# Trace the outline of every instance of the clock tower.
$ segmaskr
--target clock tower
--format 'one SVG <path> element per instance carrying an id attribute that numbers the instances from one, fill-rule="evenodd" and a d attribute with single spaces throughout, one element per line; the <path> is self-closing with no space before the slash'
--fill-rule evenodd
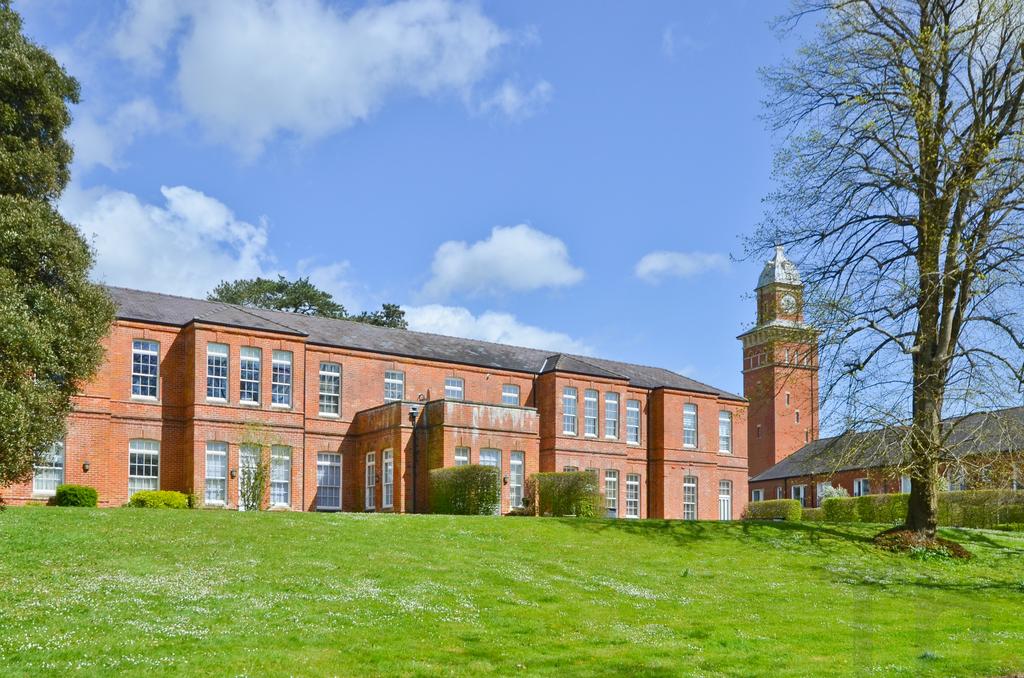
<path id="1" fill-rule="evenodd" d="M 803 304 L 803 284 L 796 266 L 786 258 L 782 246 L 777 246 L 772 259 L 766 263 L 760 275 L 756 290 L 757 306 L 757 321 L 753 328 L 738 337 L 743 343 L 744 396 L 748 399 L 748 438 L 749 476 L 754 476 L 769 468 L 806 444 L 818 438 L 819 427 L 817 331 L 804 323 Z"/>

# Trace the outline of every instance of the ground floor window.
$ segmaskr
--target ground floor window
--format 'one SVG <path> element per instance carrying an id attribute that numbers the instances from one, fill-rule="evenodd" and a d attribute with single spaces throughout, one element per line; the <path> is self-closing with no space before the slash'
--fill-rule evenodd
<path id="1" fill-rule="evenodd" d="M 791 488 L 791 498 L 799 501 L 802 507 L 806 507 L 806 485 L 796 485 Z"/>
<path id="2" fill-rule="evenodd" d="M 228 443 L 210 441 L 206 445 L 205 484 L 204 500 L 206 504 L 215 505 L 222 505 L 226 504 L 227 464 Z"/>
<path id="3" fill-rule="evenodd" d="M 753 489 L 751 497 L 753 501 L 764 501 L 764 489 Z"/>
<path id="4" fill-rule="evenodd" d="M 38 463 L 34 466 L 33 487 L 33 494 L 46 495 L 54 495 L 58 486 L 64 483 L 65 467 L 65 446 L 63 441 L 57 441 L 41 454 Z"/>
<path id="5" fill-rule="evenodd" d="M 366 510 L 375 510 L 376 506 L 375 494 L 376 482 L 376 459 L 375 452 L 369 452 L 366 456 L 365 487 L 365 503 L 364 505 Z"/>
<path id="6" fill-rule="evenodd" d="M 911 491 L 911 477 L 904 475 L 900 477 L 900 492 L 908 495 Z"/>
<path id="7" fill-rule="evenodd" d="M 521 451 L 512 451 L 510 454 L 510 478 L 509 482 L 510 502 L 511 508 L 518 508 L 523 506 L 523 493 L 525 477 L 525 452 Z"/>
<path id="8" fill-rule="evenodd" d="M 698 497 L 697 493 L 698 487 L 698 479 L 694 476 L 685 476 L 683 484 L 683 520 L 696 520 L 698 513 Z"/>
<path id="9" fill-rule="evenodd" d="M 291 492 L 291 448 L 283 446 L 272 446 L 271 455 L 271 504 L 275 506 L 290 506 Z"/>
<path id="10" fill-rule="evenodd" d="M 640 478 L 639 474 L 628 474 L 626 477 L 626 518 L 639 518 L 640 514 Z"/>
<path id="11" fill-rule="evenodd" d="M 867 478 L 854 479 L 854 496 L 864 496 L 870 494 L 870 484 Z"/>
<path id="12" fill-rule="evenodd" d="M 322 452 L 317 454 L 317 490 L 316 503 L 317 509 L 325 511 L 340 510 L 341 506 L 341 482 L 342 478 L 341 455 L 337 453 Z"/>
<path id="13" fill-rule="evenodd" d="M 576 466 L 571 465 L 567 465 L 563 467 L 563 472 L 576 472 L 580 469 Z"/>
<path id="14" fill-rule="evenodd" d="M 776 499 L 782 499 L 784 496 L 783 486 L 777 486 L 775 495 Z"/>
<path id="15" fill-rule="evenodd" d="M 495 510 L 495 515 L 501 515 L 501 506 L 500 495 L 502 483 L 501 476 L 502 476 L 501 451 L 493 448 L 482 448 L 480 451 L 480 465 L 494 467 L 498 469 L 499 496 L 499 500 Z"/>
<path id="16" fill-rule="evenodd" d="M 382 503 L 382 508 L 392 508 L 394 496 L 394 487 L 393 483 L 394 477 L 394 462 L 392 450 L 384 450 L 382 457 L 382 474 L 383 480 Z"/>
<path id="17" fill-rule="evenodd" d="M 129 473 L 128 492 L 130 498 L 136 491 L 153 490 L 159 489 L 159 441 L 153 440 L 136 439 L 129 441 Z"/>
<path id="18" fill-rule="evenodd" d="M 619 475 L 617 470 L 609 469 L 605 473 L 605 493 L 606 513 L 607 517 L 615 518 L 618 514 L 618 485 Z"/>
<path id="19" fill-rule="evenodd" d="M 456 466 L 470 465 L 470 447 L 460 446 L 455 448 L 454 461 Z"/>
<path id="20" fill-rule="evenodd" d="M 719 520 L 732 520 L 732 480 L 720 480 L 719 485 Z"/>

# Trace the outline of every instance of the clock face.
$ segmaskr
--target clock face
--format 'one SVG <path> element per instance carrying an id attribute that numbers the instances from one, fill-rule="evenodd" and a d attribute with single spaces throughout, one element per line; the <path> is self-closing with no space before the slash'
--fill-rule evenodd
<path id="1" fill-rule="evenodd" d="M 782 298 L 780 303 L 782 311 L 788 314 L 792 314 L 796 311 L 797 305 L 795 297 L 791 294 L 786 293 Z"/>

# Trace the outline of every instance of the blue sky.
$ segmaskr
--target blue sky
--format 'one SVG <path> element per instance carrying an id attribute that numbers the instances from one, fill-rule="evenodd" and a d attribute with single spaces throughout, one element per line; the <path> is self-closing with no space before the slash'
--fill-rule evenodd
<path id="1" fill-rule="evenodd" d="M 761 219 L 761 199 L 769 190 L 773 140 L 758 118 L 763 91 L 756 69 L 780 61 L 794 46 L 778 39 L 768 24 L 787 5 L 767 2 L 463 2 L 428 0 L 369 4 L 320 0 L 135 2 L 34 0 L 16 3 L 30 37 L 52 50 L 83 86 L 71 134 L 77 150 L 73 181 L 59 207 L 98 248 L 97 279 L 114 284 L 201 297 L 221 279 L 275 274 L 308 275 L 356 312 L 389 301 L 404 305 L 414 328 L 584 353 L 666 367 L 735 392 L 741 391 L 740 346 L 735 338 L 754 317 L 751 291 L 761 265 L 729 258 L 742 253 L 741 237 Z"/>

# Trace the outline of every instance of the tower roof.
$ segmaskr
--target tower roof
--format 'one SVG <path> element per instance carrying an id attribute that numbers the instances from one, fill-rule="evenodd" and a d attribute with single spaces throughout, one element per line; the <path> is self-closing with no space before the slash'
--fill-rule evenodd
<path id="1" fill-rule="evenodd" d="M 783 247 L 780 245 L 775 247 L 774 257 L 766 263 L 759 277 L 758 288 L 777 283 L 793 285 L 801 285 L 802 283 L 799 272 L 795 264 L 784 255 Z"/>

